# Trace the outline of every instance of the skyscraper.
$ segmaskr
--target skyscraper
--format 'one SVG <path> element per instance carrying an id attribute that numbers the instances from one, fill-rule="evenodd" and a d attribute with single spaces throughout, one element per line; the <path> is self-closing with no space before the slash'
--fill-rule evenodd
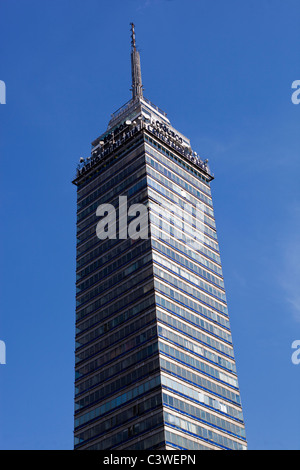
<path id="1" fill-rule="evenodd" d="M 75 415 L 75 449 L 121 450 L 170 449 L 204 450 L 209 449 L 246 449 L 245 431 L 230 328 L 210 187 L 213 177 L 206 162 L 193 151 L 189 140 L 172 126 L 165 112 L 144 97 L 139 54 L 136 47 L 134 25 L 131 24 L 132 98 L 112 115 L 106 131 L 92 143 L 91 155 L 81 160 L 73 183 L 77 186 L 76 342 Z"/>

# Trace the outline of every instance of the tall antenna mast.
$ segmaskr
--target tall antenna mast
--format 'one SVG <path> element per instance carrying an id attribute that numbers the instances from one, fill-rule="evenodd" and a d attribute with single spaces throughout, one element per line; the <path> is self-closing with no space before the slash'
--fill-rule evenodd
<path id="1" fill-rule="evenodd" d="M 140 57 L 139 53 L 136 48 L 136 44 L 134 24 L 130 22 L 131 26 L 131 61 L 132 83 L 132 98 L 134 99 L 137 97 L 143 97 L 143 90 L 141 72 Z"/>

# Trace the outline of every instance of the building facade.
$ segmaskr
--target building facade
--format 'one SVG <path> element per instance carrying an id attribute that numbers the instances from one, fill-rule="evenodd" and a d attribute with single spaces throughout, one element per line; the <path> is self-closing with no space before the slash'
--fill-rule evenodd
<path id="1" fill-rule="evenodd" d="M 166 114 L 144 97 L 139 54 L 136 48 L 134 27 L 132 23 L 132 99 L 113 114 L 105 132 L 92 143 L 91 155 L 80 162 L 74 182 L 77 187 L 77 253 L 76 284 L 75 449 L 106 450 L 184 449 L 191 450 L 229 449 L 246 450 L 247 445 L 222 272 L 210 186 L 213 177 L 206 162 L 192 151 L 190 141 L 172 126 Z"/>

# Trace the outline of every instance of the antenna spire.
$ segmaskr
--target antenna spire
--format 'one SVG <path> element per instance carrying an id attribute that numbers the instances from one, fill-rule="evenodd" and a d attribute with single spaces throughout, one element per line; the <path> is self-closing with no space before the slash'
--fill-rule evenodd
<path id="1" fill-rule="evenodd" d="M 137 97 L 143 97 L 143 90 L 141 74 L 140 55 L 136 48 L 136 44 L 134 24 L 130 22 L 131 28 L 131 61 L 132 83 L 132 98 L 134 99 Z"/>

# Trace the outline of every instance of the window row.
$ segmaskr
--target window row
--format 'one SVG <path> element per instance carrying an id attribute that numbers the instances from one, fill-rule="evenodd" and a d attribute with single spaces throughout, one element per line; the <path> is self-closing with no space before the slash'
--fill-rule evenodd
<path id="1" fill-rule="evenodd" d="M 124 291 L 123 285 L 119 284 L 128 276 L 131 276 L 135 271 L 139 271 L 137 276 L 140 280 L 143 279 L 143 273 L 140 273 L 140 269 L 143 268 L 152 261 L 151 252 L 149 254 L 140 259 L 132 264 L 112 275 L 108 280 L 106 275 L 101 283 L 97 283 L 96 287 L 93 288 L 85 294 L 83 293 L 77 298 L 76 303 L 76 307 L 80 306 L 103 293 L 104 291 L 113 287 L 112 293 L 116 288 L 120 292 Z M 101 276 L 102 272 L 100 270 L 99 277 Z"/>
<path id="2" fill-rule="evenodd" d="M 145 364 L 141 365 L 137 364 L 135 368 L 124 374 L 123 371 L 108 383 L 107 379 L 103 382 L 99 384 L 101 388 L 96 390 L 82 398 L 78 397 L 76 399 L 75 409 L 77 413 L 84 408 L 86 408 L 93 404 L 107 400 L 108 397 L 119 393 L 126 388 L 133 386 L 147 378 L 148 379 L 156 373 L 159 368 L 158 359 L 156 359 L 149 361 Z M 75 420 L 76 426 L 80 426 L 83 424 L 79 418 Z"/>
<path id="3" fill-rule="evenodd" d="M 196 339 L 205 345 L 207 345 L 214 349 L 218 352 L 224 353 L 232 359 L 234 359 L 233 354 L 233 348 L 214 338 L 202 331 L 198 329 L 194 326 L 190 326 L 186 324 L 169 314 L 157 309 L 157 318 L 166 324 L 172 327 L 178 331 L 183 333 L 187 335 L 193 339 Z M 206 326 L 204 320 L 202 325 Z M 214 327 L 212 327 L 213 331 L 214 333 Z"/>
<path id="4" fill-rule="evenodd" d="M 106 402 L 90 411 L 86 412 L 76 419 L 75 424 L 76 426 L 80 426 L 84 424 L 93 419 L 98 418 L 107 413 L 111 411 L 115 408 L 119 407 L 127 403 L 141 395 L 143 395 L 154 389 L 160 385 L 160 377 L 159 375 L 141 384 L 136 386 L 122 394 Z"/>
<path id="5" fill-rule="evenodd" d="M 195 175 L 201 180 L 205 182 L 207 187 L 209 187 L 206 177 L 199 171 L 196 170 L 193 166 L 186 163 L 182 157 L 178 157 L 175 153 L 173 153 L 150 137 L 146 136 L 145 137 L 145 141 L 151 146 L 158 149 L 161 153 L 165 154 L 166 155 L 171 159 L 180 165 L 180 166 L 193 175 Z"/>
<path id="6" fill-rule="evenodd" d="M 107 241 L 107 238 L 102 242 L 98 237 L 96 231 L 97 225 L 100 217 L 96 216 L 96 211 L 91 215 L 81 224 L 77 225 L 78 231 L 80 237 L 84 235 L 83 233 L 89 233 L 88 238 L 84 240 L 84 242 L 79 244 L 76 246 L 77 252 L 77 259 L 85 253 L 95 246 L 102 246 L 103 242 Z M 145 204 L 147 201 L 147 190 L 145 181 L 141 180 L 134 189 L 135 193 L 132 197 L 128 198 L 128 205 L 139 204 Z M 117 225 L 116 239 L 108 239 L 111 242 L 117 242 L 121 243 L 122 239 L 119 240 L 119 229 Z M 119 201 L 119 196 L 116 196 L 115 200 L 109 202 L 115 207 L 118 207 Z M 90 229 L 92 228 L 94 229 L 94 236 Z M 81 229 L 79 230 L 80 225 Z"/>
<path id="7" fill-rule="evenodd" d="M 153 260 L 172 273 L 187 281 L 204 290 L 211 295 L 224 302 L 226 302 L 226 296 L 224 290 L 214 286 L 209 283 L 205 280 L 205 281 L 199 276 L 195 275 L 183 268 L 177 265 L 177 263 L 171 262 L 167 260 L 167 258 L 156 252 L 153 252 Z"/>
<path id="8" fill-rule="evenodd" d="M 81 308 L 85 304 L 82 302 L 88 302 L 93 299 L 97 298 L 101 295 L 100 299 L 96 300 L 91 304 L 86 307 L 86 313 L 89 313 L 96 309 L 117 298 L 128 290 L 132 288 L 142 281 L 146 281 L 152 274 L 152 269 L 151 258 L 148 262 L 149 266 L 148 268 L 141 272 L 140 270 L 135 276 L 125 281 L 120 285 L 113 283 L 112 279 L 107 282 L 104 287 L 100 286 L 95 290 L 93 295 L 85 296 L 84 301 L 80 302 L 79 300 L 77 303 L 77 308 Z M 108 292 L 103 296 L 103 292 L 108 290 Z M 114 289 L 110 288 L 114 285 Z M 138 266 L 137 269 L 141 269 Z"/>
<path id="9" fill-rule="evenodd" d="M 234 388 L 238 389 L 238 384 L 237 379 L 215 368 L 200 360 L 195 357 L 188 354 L 172 346 L 161 341 L 159 341 L 159 349 L 160 353 L 164 353 L 168 356 L 173 358 L 188 366 L 190 366 L 198 371 L 215 379 L 224 382 Z"/>
<path id="10" fill-rule="evenodd" d="M 178 251 L 153 238 L 152 247 L 156 249 L 161 253 L 165 255 L 170 259 L 172 259 L 184 267 L 201 276 L 206 279 L 210 282 L 224 289 L 224 283 L 223 279 L 211 273 L 194 262 L 189 260 L 186 256 L 182 256 Z"/>
<path id="11" fill-rule="evenodd" d="M 115 187 L 122 181 L 126 180 L 127 177 L 132 175 L 137 172 L 140 168 L 145 166 L 145 158 L 144 153 L 141 153 L 141 148 L 139 152 L 135 159 L 131 158 L 126 164 L 122 166 L 121 170 L 112 174 L 107 174 L 107 178 L 102 180 L 95 188 L 93 192 L 91 192 L 84 198 L 82 198 L 78 201 L 77 208 L 78 211 L 82 209 L 87 206 L 95 200 L 102 195 L 106 194 L 108 190 Z"/>
<path id="12" fill-rule="evenodd" d="M 106 368 L 102 367 L 101 359 L 97 358 L 87 363 L 76 372 L 77 374 L 75 385 L 76 394 L 83 393 L 88 389 L 96 387 L 100 383 L 114 378 L 114 376 L 119 375 L 133 366 L 137 367 L 136 365 L 141 361 L 145 361 L 155 355 L 157 356 L 158 348 L 157 340 L 155 339 L 153 343 L 149 345 L 147 344 L 139 349 L 138 351 L 134 351 L 125 357 L 121 357 L 118 361 L 114 361 L 114 364 L 109 364 Z"/>
<path id="13" fill-rule="evenodd" d="M 183 295 L 175 290 L 164 284 L 157 279 L 154 280 L 155 289 L 157 293 L 161 293 L 169 297 L 168 301 L 174 305 L 174 301 L 179 303 L 186 308 L 180 310 L 188 321 L 191 317 L 192 314 L 194 319 L 195 316 L 190 310 L 205 317 L 206 319 L 211 320 L 217 324 L 216 327 L 219 326 L 227 328 L 228 332 L 227 338 L 231 343 L 231 337 L 229 329 L 230 327 L 228 319 L 224 318 L 216 312 L 208 309 L 200 303 L 196 302 L 189 297 Z M 224 334 L 218 335 L 225 339 L 226 339 L 226 333 L 224 330 Z M 176 306 L 172 312 L 177 312 Z M 194 323 L 199 324 L 197 321 Z"/>
<path id="14" fill-rule="evenodd" d="M 246 444 L 243 444 L 213 431 L 202 426 L 194 424 L 189 421 L 168 412 L 164 412 L 164 418 L 166 423 L 178 429 L 182 429 L 183 431 L 187 432 L 196 437 L 205 439 L 211 443 L 215 443 L 221 446 L 226 449 L 237 450 L 243 450 Z"/>
<path id="15" fill-rule="evenodd" d="M 129 268 L 135 264 L 132 264 L 126 267 L 129 262 L 135 259 L 145 253 L 145 246 L 140 244 L 141 245 L 133 246 L 132 250 L 128 250 L 120 255 L 115 260 L 109 256 L 110 263 L 103 266 L 106 259 L 105 255 L 96 261 L 93 265 L 97 269 L 97 272 L 84 281 L 77 283 L 76 292 L 79 293 L 87 289 L 96 283 L 107 277 L 118 269 L 123 267 L 124 275 L 125 277 L 125 271 L 129 274 L 132 269 L 134 270 L 135 268 Z M 101 269 L 98 268 L 101 267 Z"/>
<path id="16" fill-rule="evenodd" d="M 228 415 L 228 416 L 243 422 L 243 415 L 241 410 L 233 407 L 226 403 L 215 398 L 213 398 L 206 394 L 201 390 L 197 390 L 163 375 L 162 376 L 162 384 L 169 389 L 192 400 L 202 405 L 213 409 L 218 412 Z"/>
<path id="17" fill-rule="evenodd" d="M 152 180 L 157 182 L 161 188 L 167 187 L 172 193 L 167 192 L 165 195 L 171 194 L 171 199 L 176 199 L 176 203 L 183 207 L 188 202 L 193 204 L 196 208 L 196 204 L 204 214 L 203 218 L 206 223 L 210 226 L 214 228 L 216 227 L 213 210 L 211 205 L 211 201 L 194 187 L 188 184 L 183 182 L 182 179 L 178 178 L 174 175 L 170 174 L 171 178 L 166 178 L 163 173 L 155 170 L 151 165 L 147 164 L 147 176 Z M 209 203 L 206 201 L 209 201 L 210 205 L 206 205 Z"/>
<path id="18" fill-rule="evenodd" d="M 173 188 L 170 188 L 171 185 L 166 183 L 165 181 L 160 181 L 163 179 L 157 175 L 158 183 L 151 175 L 151 171 L 150 174 L 147 178 L 148 187 L 152 188 L 162 196 L 166 198 L 174 204 L 178 204 L 183 210 L 186 201 L 180 199 Z M 205 228 L 206 233 L 212 237 L 213 239 L 217 240 L 217 236 L 215 231 L 206 226 Z M 200 201 L 195 201 L 194 208 L 198 202 Z M 165 201 L 164 206 L 168 207 Z"/>
<path id="19" fill-rule="evenodd" d="M 158 240 L 173 248 L 180 247 L 181 252 L 190 252 L 193 259 L 200 258 L 203 265 L 214 272 L 214 273 L 222 275 L 222 270 L 221 265 L 217 265 L 219 256 L 207 249 L 199 236 L 197 234 L 197 238 L 192 237 L 184 232 L 180 229 L 178 229 L 170 224 L 170 226 L 166 220 L 164 220 L 164 228 L 157 217 L 151 212 L 150 216 L 151 226 L 150 224 L 151 239 Z M 166 226 L 168 230 L 165 230 Z"/>
<path id="20" fill-rule="evenodd" d="M 211 198 L 211 193 L 209 185 L 204 183 L 196 177 L 192 175 L 181 167 L 181 166 L 178 162 L 174 163 L 171 159 L 159 153 L 147 144 L 146 145 L 146 161 L 157 170 L 164 174 L 165 176 L 170 177 L 169 174 L 171 170 L 173 175 L 174 173 L 180 182 L 184 185 L 188 183 L 193 185 L 202 192 Z M 187 186 L 184 187 L 187 189 Z"/>
<path id="21" fill-rule="evenodd" d="M 103 323 L 91 331 L 77 338 L 76 343 L 77 352 L 81 348 L 95 341 L 99 342 L 102 336 L 105 335 L 105 342 L 107 345 L 111 345 L 121 340 L 133 332 L 139 330 L 142 326 L 146 326 L 156 319 L 154 308 L 152 311 L 146 313 L 140 314 L 136 317 L 129 316 L 127 312 L 125 312 L 104 323 Z M 126 326 L 121 326 L 125 323 L 126 321 Z"/>
<path id="22" fill-rule="evenodd" d="M 129 444 L 128 446 L 122 448 L 125 450 L 143 450 L 160 449 L 160 448 L 164 449 L 164 431 L 160 431 L 160 432 L 153 434 L 152 434 L 148 437 L 144 437 L 143 439 L 139 438 L 137 442 Z"/>
<path id="23" fill-rule="evenodd" d="M 116 427 L 117 428 L 125 424 L 131 427 L 134 425 L 133 421 L 147 413 L 151 412 L 152 413 L 160 406 L 162 401 L 160 393 L 128 408 L 124 410 L 120 413 L 116 413 L 100 423 L 93 426 L 86 430 L 80 432 L 76 431 L 76 439 L 81 443 L 90 439 L 94 439 L 95 437 L 99 437 L 112 431 L 117 431 Z"/>
<path id="24" fill-rule="evenodd" d="M 133 318 L 138 314 L 142 314 L 147 309 L 155 305 L 154 298 L 151 294 L 149 297 L 144 299 L 140 302 L 132 306 L 128 306 L 125 310 L 121 312 L 117 312 L 113 309 L 107 308 L 100 311 L 88 319 L 76 324 L 76 339 L 80 342 L 79 335 L 85 332 L 89 335 L 90 340 L 94 339 L 102 331 L 107 331 L 114 328 L 120 324 L 126 321 L 131 318 Z M 90 330 L 95 327 L 101 323 L 99 331 L 96 329 L 92 331 Z"/>
<path id="25" fill-rule="evenodd" d="M 245 431 L 244 426 L 239 425 L 207 411 L 196 406 L 195 406 L 188 402 L 173 396 L 163 393 L 163 404 L 164 404 L 173 408 L 196 419 L 201 421 L 205 424 L 214 426 L 218 428 L 222 431 L 226 431 L 231 433 L 240 438 L 245 438 Z"/>
<path id="26" fill-rule="evenodd" d="M 179 212 L 180 208 L 178 208 L 177 214 L 171 210 L 176 210 L 173 205 L 170 208 L 166 203 L 163 197 L 153 190 L 149 185 L 150 211 L 150 219 L 151 223 L 155 223 L 164 233 L 160 237 L 168 239 L 171 232 L 176 233 L 176 238 L 193 244 L 196 250 L 202 251 L 208 256 L 220 264 L 220 257 L 218 249 L 217 239 L 214 240 L 207 235 L 208 230 L 202 223 L 200 229 L 186 220 L 183 220 L 183 216 Z"/>
<path id="27" fill-rule="evenodd" d="M 152 319 L 149 313 L 143 319 L 144 323 L 138 319 L 121 329 L 111 334 L 106 334 L 100 339 L 98 339 L 91 344 L 82 346 L 81 348 L 76 350 L 76 356 L 77 362 L 101 353 L 102 351 L 117 345 L 114 349 L 110 349 L 112 358 L 113 358 L 131 349 L 132 349 L 132 344 L 140 344 L 136 341 L 144 342 L 148 335 L 146 332 L 140 333 L 141 328 L 146 328 L 153 323 L 153 315 Z M 127 336 L 135 334 L 134 341 Z"/>
<path id="28" fill-rule="evenodd" d="M 92 177 L 78 185 L 78 202 L 95 188 L 101 185 L 102 181 L 105 181 L 106 178 L 110 176 L 112 170 L 115 171 L 127 164 L 132 160 L 140 153 L 143 148 L 143 136 L 135 140 L 129 145 L 127 147 L 123 148 L 121 152 L 113 155 L 111 158 L 107 158 L 98 169 L 99 170 L 95 171 Z"/>
<path id="29" fill-rule="evenodd" d="M 128 293 L 120 298 L 117 298 L 120 296 L 120 292 L 117 292 L 116 295 L 111 295 L 104 299 L 100 299 L 86 307 L 76 312 L 76 322 L 91 314 L 96 312 L 99 309 L 104 307 L 106 311 L 112 314 L 116 313 L 123 308 L 128 305 L 136 301 L 141 297 L 146 295 L 149 291 L 153 289 L 153 280 L 151 276 L 147 283 L 141 287 L 137 285 L 137 288 L 134 292 L 134 296 L 132 290 Z M 105 307 L 104 304 L 116 299 L 118 299 L 110 305 Z M 132 288 L 135 286 L 131 286 L 131 290 Z"/>
<path id="30" fill-rule="evenodd" d="M 79 271 L 77 271 L 76 278 L 77 281 L 82 279 L 103 266 L 110 261 L 117 260 L 117 258 L 125 259 L 131 259 L 128 257 L 136 257 L 133 253 L 144 252 L 144 253 L 150 249 L 150 240 L 140 240 L 141 243 L 139 243 L 132 245 L 132 239 L 121 240 L 117 245 L 112 247 L 108 240 L 107 246 L 107 250 L 103 247 L 103 251 L 100 256 L 95 256 L 95 261 L 90 264 L 83 269 Z"/>
<path id="31" fill-rule="evenodd" d="M 170 445 L 174 447 L 179 448 L 183 450 L 211 450 L 211 447 L 206 446 L 203 442 L 199 441 L 195 441 L 182 436 L 171 432 L 167 429 L 165 432 L 166 445 Z"/>
<path id="32" fill-rule="evenodd" d="M 191 285 L 186 282 L 182 282 L 181 280 L 176 278 L 169 273 L 165 272 L 158 268 L 154 265 L 153 269 L 154 275 L 161 279 L 165 281 L 169 286 L 174 287 L 182 291 L 187 294 L 194 299 L 201 301 L 206 305 L 211 307 L 221 313 L 228 316 L 228 312 L 227 307 L 204 293 L 201 292 L 199 288 L 195 288 Z"/>
<path id="33" fill-rule="evenodd" d="M 164 371 L 172 374 L 182 380 L 185 380 L 193 385 L 200 387 L 203 390 L 213 394 L 219 397 L 223 400 L 227 400 L 236 405 L 240 406 L 241 402 L 239 394 L 235 391 L 226 387 L 219 383 L 217 383 L 209 378 L 203 376 L 190 368 L 187 368 L 179 364 L 172 362 L 166 357 L 161 357 L 160 360 L 161 367 Z"/>
<path id="34" fill-rule="evenodd" d="M 225 359 L 221 356 L 203 347 L 198 344 L 191 341 L 185 337 L 181 336 L 170 330 L 158 325 L 158 333 L 160 337 L 173 343 L 177 346 L 181 347 L 196 355 L 201 357 L 212 363 L 225 369 L 231 372 L 236 373 L 236 367 L 234 362 L 231 362 Z"/>
<path id="35" fill-rule="evenodd" d="M 90 450 L 112 450 L 116 446 L 118 446 L 137 437 L 146 433 L 153 434 L 154 430 L 161 426 L 162 422 L 162 417 L 160 412 L 151 417 L 140 421 L 140 422 L 106 438 L 102 439 L 98 442 L 94 444 L 89 445 L 88 448 Z M 151 436 L 147 442 L 153 442 L 155 436 Z M 75 444 L 79 442 L 75 438 Z"/>
<path id="36" fill-rule="evenodd" d="M 159 363 L 158 356 L 153 357 L 153 348 L 146 346 L 137 353 L 132 354 L 124 359 L 116 362 L 108 368 L 104 369 L 79 383 L 76 383 L 75 390 L 76 400 L 80 399 L 83 394 L 104 384 L 111 386 L 111 389 L 107 389 L 106 394 L 110 395 L 121 390 L 123 388 L 142 379 L 154 374 L 159 368 Z M 86 405 L 75 406 L 77 412 L 81 407 L 85 407 Z M 150 351 L 151 355 L 146 357 L 146 351 Z M 143 363 L 139 363 L 138 359 L 142 359 Z M 116 382 L 117 380 L 119 388 L 117 388 Z M 109 385 L 108 382 L 112 382 Z M 125 363 L 125 368 L 123 367 Z"/>
<path id="37" fill-rule="evenodd" d="M 106 191 L 101 191 L 100 195 L 96 201 L 90 205 L 85 209 L 79 212 L 77 216 L 77 221 L 79 222 L 90 214 L 96 211 L 97 207 L 101 204 L 107 203 L 109 201 L 114 198 L 116 194 L 126 194 L 126 189 L 131 187 L 133 183 L 134 183 L 141 179 L 146 174 L 144 166 L 136 172 L 132 174 L 125 179 L 121 179 L 121 182 L 117 185 L 113 186 L 109 185 L 111 189 Z"/>
<path id="38" fill-rule="evenodd" d="M 167 241 L 161 236 L 160 231 L 155 225 L 151 224 L 151 238 L 155 240 L 156 239 L 161 241 L 165 243 L 169 248 L 174 249 L 187 256 L 195 262 L 199 263 L 204 267 L 210 270 L 214 273 L 222 276 L 222 268 L 213 262 L 208 259 L 199 252 L 195 250 L 195 248 L 188 245 L 180 241 L 175 239 L 174 237 L 170 237 L 169 241 Z"/>
<path id="39" fill-rule="evenodd" d="M 129 351 L 156 337 L 156 326 L 153 327 L 133 337 L 125 342 L 123 342 L 107 352 L 100 357 L 99 360 L 103 366 L 108 363 L 120 356 L 125 354 Z M 76 366 L 80 361 L 86 360 L 91 358 L 97 354 L 103 352 L 98 348 L 101 348 L 101 342 L 100 342 L 80 352 L 76 352 L 75 359 Z"/>
<path id="40" fill-rule="evenodd" d="M 108 201 L 109 203 L 114 205 L 114 207 L 118 207 L 119 196 L 124 195 L 128 197 L 128 204 L 141 203 L 147 198 L 147 193 L 146 188 L 147 186 L 145 177 L 135 185 L 128 189 L 126 193 L 116 194 L 115 195 L 114 199 Z M 77 236 L 82 238 L 82 233 L 91 227 L 98 219 L 96 215 L 96 208 L 93 212 L 80 222 L 77 223 Z M 129 200 L 132 196 L 132 198 L 129 202 Z"/>
<path id="41" fill-rule="evenodd" d="M 76 266 L 77 270 L 78 270 L 86 266 L 87 271 L 78 271 L 77 279 L 83 277 L 94 269 L 89 267 L 90 263 L 95 262 L 100 256 L 104 258 L 104 262 L 105 262 L 132 247 L 132 240 L 128 238 L 123 240 L 115 239 L 108 239 L 101 241 L 97 238 L 97 241 L 95 242 L 96 248 L 84 256 L 77 260 Z M 136 243 L 143 243 L 147 244 L 148 242 L 144 240 L 137 240 Z M 93 230 L 96 232 L 95 224 L 93 224 Z"/>

